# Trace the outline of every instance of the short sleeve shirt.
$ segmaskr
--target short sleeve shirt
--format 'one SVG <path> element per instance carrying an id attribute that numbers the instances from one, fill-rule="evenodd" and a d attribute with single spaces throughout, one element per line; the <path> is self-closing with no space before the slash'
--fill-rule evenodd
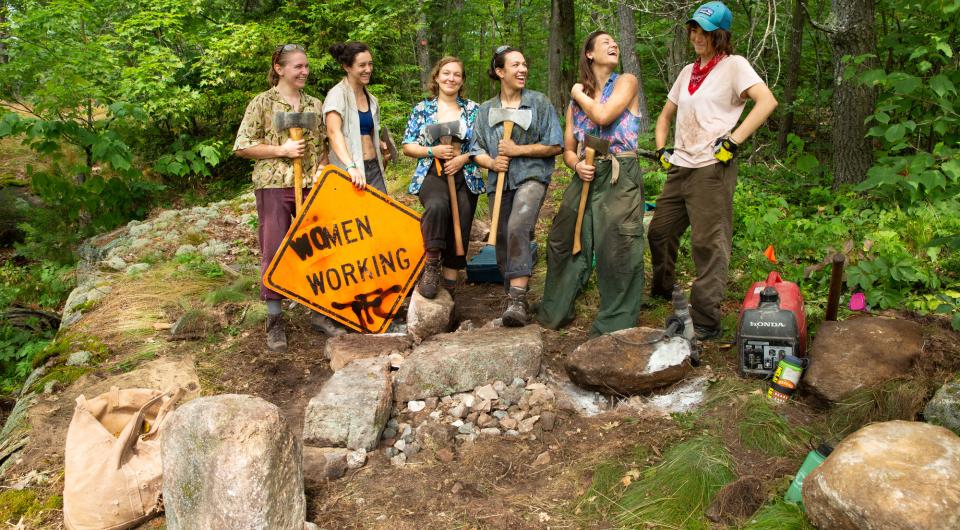
<path id="1" fill-rule="evenodd" d="M 523 89 L 519 109 L 528 109 L 532 114 L 531 124 L 527 130 L 515 125 L 511 138 L 519 145 L 527 145 L 538 144 L 552 146 L 563 146 L 563 133 L 556 111 L 547 97 L 540 92 Z M 480 107 L 475 127 L 474 139 L 470 151 L 473 155 L 485 153 L 492 158 L 498 157 L 498 146 L 503 134 L 503 123 L 496 124 L 493 128 L 489 126 L 489 113 L 491 108 L 501 108 L 501 98 L 497 95 L 483 103 Z M 555 157 L 538 158 L 519 157 L 511 159 L 507 174 L 506 189 L 514 190 L 527 180 L 533 179 L 548 184 L 555 167 Z M 487 193 L 495 189 L 497 176 L 496 172 L 488 172 Z"/>
<path id="2" fill-rule="evenodd" d="M 419 102 L 411 112 L 402 142 L 404 144 L 414 143 L 427 146 L 424 133 L 426 126 L 436 123 L 438 106 L 437 97 Z M 479 105 L 471 100 L 458 97 L 457 102 L 461 110 L 460 120 L 464 125 L 467 131 L 466 136 L 461 142 L 461 153 L 468 153 L 474 132 L 474 126 L 478 113 Z M 412 194 L 418 194 L 424 179 L 435 160 L 431 157 L 425 157 L 418 160 L 414 175 L 408 188 L 408 192 Z M 479 194 L 484 191 L 484 182 L 479 169 L 475 163 L 470 162 L 464 165 L 464 175 L 466 183 L 472 193 Z"/>
<path id="3" fill-rule="evenodd" d="M 667 96 L 678 107 L 675 126 L 675 150 L 671 158 L 672 163 L 682 167 L 695 168 L 704 167 L 716 163 L 713 153 L 713 146 L 716 139 L 731 132 L 739 121 L 746 102 L 741 96 L 747 89 L 763 81 L 744 57 L 735 55 L 724 58 L 714 66 L 698 89 L 691 95 L 687 89 L 694 64 L 687 65 L 681 72 Z"/>
<path id="4" fill-rule="evenodd" d="M 283 97 L 275 87 L 259 94 L 248 104 L 233 147 L 234 152 L 261 144 L 281 146 L 289 137 L 289 131 L 276 131 L 273 126 L 273 115 L 278 112 L 294 112 L 293 108 Z M 322 103 L 319 99 L 308 95 L 300 91 L 300 112 L 316 112 L 318 126 L 317 130 L 304 129 L 305 150 L 302 159 L 302 179 L 304 187 L 311 187 L 318 160 L 326 147 L 326 137 L 320 124 Z M 252 178 L 255 189 L 274 188 L 292 188 L 294 184 L 292 159 L 281 157 L 255 160 Z"/>

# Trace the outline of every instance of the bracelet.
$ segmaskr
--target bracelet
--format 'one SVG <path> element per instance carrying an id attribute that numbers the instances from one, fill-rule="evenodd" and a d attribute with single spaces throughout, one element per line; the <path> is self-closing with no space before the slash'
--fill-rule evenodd
<path id="1" fill-rule="evenodd" d="M 351 162 L 350 164 L 346 166 L 346 170 L 353 169 L 358 167 L 355 162 Z"/>
<path id="2" fill-rule="evenodd" d="M 428 156 L 430 157 L 434 157 L 433 150 L 432 152 L 432 147 L 428 146 Z"/>

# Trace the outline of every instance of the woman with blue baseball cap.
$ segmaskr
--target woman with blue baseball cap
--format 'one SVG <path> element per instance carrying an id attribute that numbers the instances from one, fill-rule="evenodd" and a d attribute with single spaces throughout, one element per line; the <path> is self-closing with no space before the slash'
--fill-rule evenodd
<path id="1" fill-rule="evenodd" d="M 655 142 L 660 163 L 669 174 L 658 200 L 648 233 L 653 269 L 651 297 L 670 298 L 675 278 L 675 265 L 681 236 L 690 226 L 692 254 L 697 273 L 691 292 L 691 314 L 698 338 L 705 340 L 719 337 L 721 320 L 720 304 L 726 289 L 728 268 L 732 247 L 733 197 L 737 176 L 737 150 L 766 120 L 776 107 L 778 102 L 744 56 L 734 55 L 731 37 L 732 13 L 721 1 L 711 1 L 700 6 L 686 23 L 688 36 L 697 56 L 697 60 L 683 69 L 673 84 L 655 127 Z M 747 100 L 751 99 L 756 103 L 744 120 L 737 125 Z M 675 117 L 674 148 L 666 148 L 671 124 Z"/>

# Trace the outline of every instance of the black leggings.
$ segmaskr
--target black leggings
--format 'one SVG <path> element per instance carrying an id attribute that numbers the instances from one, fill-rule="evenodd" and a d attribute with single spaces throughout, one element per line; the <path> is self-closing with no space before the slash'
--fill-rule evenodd
<path id="1" fill-rule="evenodd" d="M 426 250 L 442 250 L 442 266 L 453 269 L 462 269 L 466 267 L 466 256 L 457 256 L 456 251 L 450 200 L 446 176 L 438 179 L 435 162 L 425 177 L 418 196 L 424 208 L 421 220 L 421 230 Z M 455 176 L 455 181 L 462 239 L 465 252 L 469 245 L 472 222 L 478 197 L 469 190 L 464 179 L 464 173 L 462 169 Z"/>

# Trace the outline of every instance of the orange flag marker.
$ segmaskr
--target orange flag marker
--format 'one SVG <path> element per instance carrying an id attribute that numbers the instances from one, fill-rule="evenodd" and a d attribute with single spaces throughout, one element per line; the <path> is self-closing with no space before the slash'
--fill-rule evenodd
<path id="1" fill-rule="evenodd" d="M 772 263 L 777 264 L 777 259 L 775 253 L 774 247 L 771 243 L 764 252 L 764 256 Z"/>

